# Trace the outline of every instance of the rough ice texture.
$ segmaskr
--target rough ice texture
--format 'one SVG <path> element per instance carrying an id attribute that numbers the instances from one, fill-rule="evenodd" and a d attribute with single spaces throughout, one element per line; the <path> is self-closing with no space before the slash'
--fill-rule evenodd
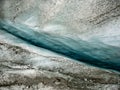
<path id="1" fill-rule="evenodd" d="M 114 89 L 119 90 L 120 75 L 114 72 L 105 71 L 97 68 L 88 66 L 84 64 L 79 63 L 68 60 L 68 58 L 59 57 L 51 56 L 45 56 L 30 52 L 27 50 L 20 47 L 11 45 L 4 43 L 0 43 L 0 68 L 0 89 L 3 90 L 8 90 L 6 89 L 13 90 L 19 90 L 23 89 L 30 90 L 37 90 L 35 89 L 42 90 L 81 90 L 79 89 L 87 90 L 91 89 L 95 90 L 98 89 L 103 90 L 110 89 L 110 90 Z"/>
<path id="2" fill-rule="evenodd" d="M 0 0 L 0 15 L 1 19 L 6 19 L 11 21 L 14 23 L 19 23 L 25 24 L 34 29 L 38 31 L 41 30 L 47 33 L 63 36 L 67 36 L 77 38 L 91 42 L 95 44 L 97 43 L 98 47 L 106 46 L 107 52 L 100 49 L 98 50 L 105 53 L 101 53 L 102 57 L 100 58 L 107 58 L 116 57 L 119 61 L 120 33 L 120 16 L 119 18 L 120 12 L 120 0 Z M 120 77 L 119 73 L 114 72 L 94 67 L 89 66 L 85 64 L 76 62 L 72 60 L 49 51 L 30 45 L 24 41 L 21 40 L 3 31 L 0 31 L 0 90 L 23 90 L 21 89 L 29 90 L 120 90 Z M 96 49 L 93 50 L 95 51 L 91 50 L 90 55 L 92 52 L 94 56 L 97 55 Z M 111 49 L 107 49 L 107 45 L 111 47 Z M 104 44 L 98 44 L 102 42 Z M 112 48 L 115 47 L 116 49 Z"/>

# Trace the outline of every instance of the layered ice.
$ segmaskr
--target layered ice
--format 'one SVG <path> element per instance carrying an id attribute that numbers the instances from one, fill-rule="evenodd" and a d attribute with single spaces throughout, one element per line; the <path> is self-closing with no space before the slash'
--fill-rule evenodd
<path id="1" fill-rule="evenodd" d="M 25 41 L 30 44 L 34 45 L 38 47 L 46 49 L 57 53 L 68 57 L 78 61 L 87 63 L 88 64 L 103 68 L 110 69 L 118 71 L 120 71 L 120 60 L 119 62 L 120 54 L 119 56 L 120 48 L 118 47 L 112 46 L 105 44 L 102 42 L 91 40 L 92 41 L 82 40 L 79 38 L 74 37 L 57 35 L 44 32 L 39 32 L 32 29 L 27 26 L 20 24 L 13 24 L 10 22 L 1 21 L 0 24 L 0 29 L 5 31 Z"/>

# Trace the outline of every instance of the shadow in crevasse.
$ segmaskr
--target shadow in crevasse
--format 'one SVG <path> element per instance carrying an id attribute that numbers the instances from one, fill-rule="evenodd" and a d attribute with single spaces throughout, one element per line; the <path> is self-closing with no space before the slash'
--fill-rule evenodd
<path id="1" fill-rule="evenodd" d="M 3 21 L 4 17 L 4 6 L 5 0 L 0 0 L 0 19 L 2 19 Z"/>

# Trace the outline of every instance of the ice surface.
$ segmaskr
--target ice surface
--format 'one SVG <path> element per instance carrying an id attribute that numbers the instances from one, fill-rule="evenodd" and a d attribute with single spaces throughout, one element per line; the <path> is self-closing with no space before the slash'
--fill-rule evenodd
<path id="1" fill-rule="evenodd" d="M 0 28 L 0 90 L 19 90 L 23 89 L 30 90 L 76 90 L 114 90 L 119 90 L 120 79 L 119 74 L 115 72 L 116 71 L 120 71 L 120 35 L 120 16 L 120 0 L 0 0 L 0 20 L 1 24 Z M 7 20 L 7 23 L 2 21 Z M 96 65 L 98 67 L 92 67 Z M 112 70 L 115 70 L 114 73 Z"/>

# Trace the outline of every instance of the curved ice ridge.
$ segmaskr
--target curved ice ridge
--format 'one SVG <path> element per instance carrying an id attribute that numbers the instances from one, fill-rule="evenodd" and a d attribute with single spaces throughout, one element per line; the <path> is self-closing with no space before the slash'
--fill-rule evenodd
<path id="1" fill-rule="evenodd" d="M 44 48 L 62 55 L 66 56 L 75 60 L 89 64 L 95 66 L 102 68 L 114 70 L 120 72 L 120 60 L 108 60 L 99 58 L 99 57 L 88 54 L 90 51 L 88 48 L 88 47 L 92 48 L 89 42 L 84 41 L 79 39 L 74 39 L 70 37 L 65 37 L 48 34 L 47 33 L 34 31 L 33 29 L 29 28 L 26 26 L 19 24 L 21 25 L 17 25 L 10 23 L 9 23 L 5 21 L 0 21 L 0 30 L 3 30 L 23 40 L 28 42 L 29 43 L 38 47 Z M 85 44 L 85 48 L 84 46 Z M 88 53 L 86 53 L 87 51 Z M 82 49 L 83 48 L 85 49 Z"/>

